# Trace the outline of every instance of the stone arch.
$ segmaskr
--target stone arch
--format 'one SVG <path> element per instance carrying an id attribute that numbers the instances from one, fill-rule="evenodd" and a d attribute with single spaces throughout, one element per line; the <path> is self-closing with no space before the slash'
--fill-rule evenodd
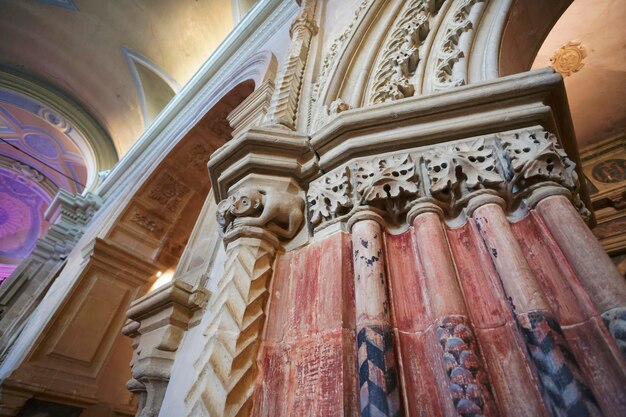
<path id="1" fill-rule="evenodd" d="M 498 70 L 500 77 L 529 70 L 537 53 L 548 34 L 557 21 L 574 0 L 560 0 L 547 2 L 539 0 L 516 0 L 508 11 L 508 15 L 502 33 L 501 40 L 499 45 Z"/>
<path id="2" fill-rule="evenodd" d="M 81 250 L 72 252 L 61 271 L 46 285 L 56 289 L 38 298 L 39 305 L 30 317 L 36 316 L 39 323 L 46 322 L 41 330 L 35 325 L 22 332 L 17 340 L 5 341 L 7 358 L 4 374 L 7 389 L 24 394 L 24 400 L 34 397 L 43 400 L 72 391 L 77 404 L 86 405 L 98 401 L 111 404 L 116 410 L 135 413 L 131 394 L 124 386 L 130 378 L 128 366 L 132 356 L 131 341 L 121 334 L 130 303 L 150 290 L 159 273 L 175 269 L 206 200 L 213 200 L 209 193 L 211 186 L 206 166 L 211 153 L 230 139 L 232 130 L 225 117 L 254 90 L 255 81 L 249 78 L 243 80 L 215 99 L 215 104 L 202 117 L 151 169 L 146 178 L 124 205 L 119 215 L 93 233 L 87 233 L 79 244 Z M 90 328 L 91 342 L 76 350 L 76 334 L 84 334 Z M 45 387 L 46 395 L 34 395 L 30 385 Z M 48 318 L 44 312 L 59 305 L 58 314 Z M 12 386 L 12 377 L 25 382 L 23 386 Z M 55 369 L 65 369 L 60 377 Z M 21 317 L 16 317 L 19 326 L 29 327 L 20 323 Z M 21 359 L 25 358 L 16 369 L 12 369 Z M 20 298 L 28 299 L 28 293 Z"/>

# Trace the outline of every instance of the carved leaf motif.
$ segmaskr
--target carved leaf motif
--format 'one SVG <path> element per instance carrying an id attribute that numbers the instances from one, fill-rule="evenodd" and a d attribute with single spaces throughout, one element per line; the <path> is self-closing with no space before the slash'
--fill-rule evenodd
<path id="1" fill-rule="evenodd" d="M 547 132 L 528 132 L 516 133 L 503 139 L 503 144 L 514 172 L 526 180 L 546 180 L 555 181 L 571 189 L 576 188 L 577 177 L 574 169 L 575 165 L 567 156 L 558 144 L 555 136 Z"/>
<path id="2" fill-rule="evenodd" d="M 351 199 L 351 191 L 348 168 L 347 167 L 338 172 L 334 172 L 317 181 L 311 183 L 307 196 L 309 204 L 311 216 L 311 222 L 315 225 L 329 219 L 345 213 L 353 206 Z"/>
<path id="3" fill-rule="evenodd" d="M 426 163 L 431 185 L 432 194 L 446 193 L 452 190 L 459 191 L 462 185 L 471 190 L 477 189 L 481 186 L 490 186 L 502 184 L 504 180 L 497 170 L 494 151 L 485 145 L 484 140 L 480 139 L 475 141 L 445 146 L 429 153 L 426 157 Z"/>
<path id="4" fill-rule="evenodd" d="M 393 199 L 402 196 L 409 196 L 417 194 L 418 190 L 415 175 L 415 167 L 413 162 L 408 154 L 403 154 L 382 158 L 378 158 L 371 161 L 364 161 L 357 164 L 357 190 L 361 195 L 362 202 L 366 203 L 370 203 L 382 200 Z"/>
<path id="5" fill-rule="evenodd" d="M 386 41 L 377 65 L 369 101 L 372 104 L 414 96 L 415 88 L 410 79 L 416 70 L 419 60 L 419 48 L 428 35 L 429 31 L 429 19 L 439 9 L 430 7 L 429 2 L 424 0 L 413 0 L 406 3 L 395 22 L 389 36 Z M 441 7 L 440 3 L 435 6 Z"/>

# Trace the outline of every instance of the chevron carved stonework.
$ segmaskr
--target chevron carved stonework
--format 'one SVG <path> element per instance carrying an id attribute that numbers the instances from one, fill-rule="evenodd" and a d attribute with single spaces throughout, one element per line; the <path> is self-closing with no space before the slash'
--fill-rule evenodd
<path id="1" fill-rule="evenodd" d="M 194 365 L 198 381 L 184 399 L 188 417 L 200 415 L 231 417 L 248 415 L 252 406 L 252 399 L 257 368 L 256 361 L 265 319 L 265 305 L 273 272 L 274 259 L 280 244 L 278 238 L 291 238 L 302 226 L 304 202 L 299 196 L 269 188 L 241 187 L 218 205 L 218 223 L 222 226 L 226 245 L 226 259 L 223 273 L 217 284 L 217 288 L 206 307 L 210 320 L 203 333 L 205 344 L 200 357 Z"/>

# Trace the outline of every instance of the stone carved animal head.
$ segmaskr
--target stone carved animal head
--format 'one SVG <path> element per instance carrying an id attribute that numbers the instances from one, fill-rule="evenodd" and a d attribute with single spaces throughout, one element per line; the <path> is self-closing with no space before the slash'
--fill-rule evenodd
<path id="1" fill-rule="evenodd" d="M 242 217 L 247 217 L 256 215 L 262 211 L 265 192 L 247 187 L 243 187 L 235 192 L 234 194 L 220 202 L 217 207 L 217 221 L 224 232 L 229 230 L 235 218 Z"/>
<path id="2" fill-rule="evenodd" d="M 231 201 L 231 205 L 230 212 L 237 217 L 245 217 L 250 216 L 262 210 L 263 200 L 263 192 L 258 190 L 247 187 L 245 187 L 238 190 L 229 198 Z"/>

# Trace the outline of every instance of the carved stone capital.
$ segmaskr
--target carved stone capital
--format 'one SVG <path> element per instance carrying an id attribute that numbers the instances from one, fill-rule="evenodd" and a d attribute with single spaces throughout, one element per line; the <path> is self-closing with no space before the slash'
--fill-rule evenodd
<path id="1" fill-rule="evenodd" d="M 483 190 L 490 190 L 499 191 L 505 180 L 498 165 L 495 148 L 486 142 L 483 137 L 469 142 L 463 142 L 440 146 L 426 152 L 424 159 L 429 181 L 428 192 L 437 200 L 446 206 L 449 212 L 456 213 L 471 199 L 475 192 Z"/>
<path id="2" fill-rule="evenodd" d="M 464 139 L 375 158 L 358 158 L 325 174 L 311 183 L 307 195 L 309 206 L 309 220 L 316 231 L 333 223 L 347 221 L 358 212 L 365 209 L 373 211 L 388 220 L 390 227 L 401 226 L 423 211 L 434 211 L 449 219 L 465 214 L 470 215 L 476 209 L 486 204 L 496 204 L 511 212 L 523 206 L 532 208 L 540 200 L 550 195 L 566 195 L 584 216 L 586 210 L 579 197 L 579 186 L 574 164 L 566 155 L 554 135 L 540 128 L 534 128 Z"/>

